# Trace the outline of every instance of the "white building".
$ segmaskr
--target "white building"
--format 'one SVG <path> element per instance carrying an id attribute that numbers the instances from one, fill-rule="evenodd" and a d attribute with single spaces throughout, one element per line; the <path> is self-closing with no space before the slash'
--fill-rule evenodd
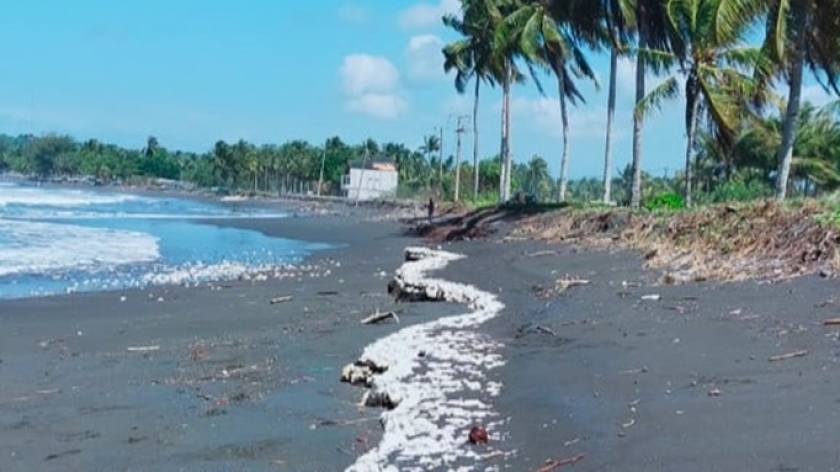
<path id="1" fill-rule="evenodd" d="M 364 167 L 350 165 L 348 169 L 348 173 L 343 176 L 341 188 L 343 196 L 353 200 L 368 200 L 380 198 L 393 198 L 396 194 L 398 183 L 398 172 L 394 164 L 382 162 L 370 162 Z"/>

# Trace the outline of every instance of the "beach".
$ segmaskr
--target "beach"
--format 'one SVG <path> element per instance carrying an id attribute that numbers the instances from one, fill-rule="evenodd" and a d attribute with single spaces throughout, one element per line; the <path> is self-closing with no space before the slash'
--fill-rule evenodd
<path id="1" fill-rule="evenodd" d="M 0 301 L 0 454 L 0 471 L 95 470 L 254 470 L 343 471 L 382 441 L 381 408 L 358 407 L 364 388 L 339 382 L 342 367 L 358 359 L 371 343 L 414 325 L 470 311 L 459 303 L 395 303 L 386 289 L 409 246 L 439 246 L 403 235 L 397 221 L 372 221 L 376 210 L 359 210 L 336 216 L 214 221 L 287 238 L 339 244 L 335 249 L 316 251 L 283 280 L 223 282 L 187 288 L 169 286 Z M 440 245 L 448 253 L 465 255 L 430 275 L 493 295 L 504 306 L 499 314 L 468 330 L 494 342 L 494 352 L 503 362 L 486 372 L 488 382 L 502 385 L 498 396 L 482 396 L 495 415 L 485 423 L 491 438 L 487 445 L 470 445 L 464 427 L 459 448 L 479 459 L 457 464 L 477 470 L 535 470 L 573 458 L 569 471 L 712 470 L 840 471 L 835 439 L 840 431 L 840 379 L 837 375 L 840 331 L 822 321 L 838 314 L 838 281 L 814 275 L 775 283 L 657 285 L 659 274 L 643 270 L 640 254 L 491 238 Z M 362 325 L 359 320 L 376 311 L 397 311 L 400 322 Z M 552 291 L 561 278 L 577 278 L 588 283 Z"/>

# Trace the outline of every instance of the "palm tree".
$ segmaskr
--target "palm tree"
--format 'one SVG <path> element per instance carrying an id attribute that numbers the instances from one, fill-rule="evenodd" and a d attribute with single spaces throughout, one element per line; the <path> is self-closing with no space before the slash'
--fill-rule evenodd
<path id="1" fill-rule="evenodd" d="M 526 59 L 552 71 L 557 79 L 563 138 L 563 148 L 560 167 L 559 201 L 565 200 L 568 182 L 569 134 L 569 126 L 567 101 L 575 105 L 579 102 L 585 103 L 585 99 L 572 78 L 574 76 L 585 78 L 597 83 L 596 75 L 589 65 L 582 50 L 581 37 L 573 31 L 572 21 L 574 10 L 574 2 L 555 2 L 551 5 L 534 0 L 525 2 L 507 18 L 505 35 L 516 38 Z"/>
<path id="2" fill-rule="evenodd" d="M 501 201 L 507 201 L 510 193 L 510 174 L 511 164 L 509 139 L 510 91 L 512 84 L 521 82 L 525 79 L 514 62 L 518 52 L 514 42 L 500 40 L 499 32 L 506 18 L 516 7 L 517 0 L 461 0 L 461 20 L 451 17 L 444 17 L 444 23 L 464 37 L 446 46 L 443 51 L 445 60 L 444 66 L 445 70 L 456 70 L 456 89 L 460 91 L 464 89 L 469 79 L 474 76 L 476 83 L 473 112 L 474 144 L 473 153 L 474 167 L 478 169 L 478 144 L 477 121 L 478 96 L 481 80 L 492 86 L 500 83 L 503 95 L 501 119 L 501 167 L 499 187 Z M 478 190 L 479 175 L 477 171 L 474 180 L 474 195 Z"/>
<path id="3" fill-rule="evenodd" d="M 552 189 L 552 180 L 549 174 L 548 168 L 548 164 L 545 159 L 535 154 L 527 164 L 527 170 L 526 187 L 528 191 L 536 195 L 541 199 L 549 195 Z"/>
<path id="4" fill-rule="evenodd" d="M 157 138 L 153 136 L 149 136 L 147 139 L 147 143 L 144 152 L 145 157 L 150 157 L 154 156 L 157 151 L 159 147 L 159 142 Z"/>
<path id="5" fill-rule="evenodd" d="M 640 49 L 639 53 L 664 66 L 677 66 L 677 75 L 672 75 L 656 87 L 637 104 L 637 112 L 644 114 L 658 107 L 665 100 L 672 99 L 679 95 L 679 76 L 685 79 L 684 91 L 686 103 L 685 121 L 687 140 L 685 154 L 685 182 L 684 193 L 686 204 L 691 206 L 693 174 L 692 158 L 699 118 L 703 114 L 719 139 L 732 141 L 740 120 L 745 117 L 746 104 L 758 91 L 752 78 L 745 70 L 763 69 L 760 49 L 743 46 L 743 41 L 748 28 L 758 12 L 753 4 L 723 0 L 667 0 L 665 13 L 671 33 L 670 37 L 673 52 L 653 49 Z"/>
<path id="6" fill-rule="evenodd" d="M 610 3 L 602 10 L 605 17 L 613 18 L 613 27 L 619 27 L 619 32 L 635 36 L 636 49 L 652 49 L 666 51 L 671 49 L 669 38 L 668 23 L 665 19 L 665 7 L 668 0 L 605 0 Z M 660 65 L 647 59 L 646 54 L 635 54 L 635 97 L 636 111 L 633 116 L 632 158 L 630 168 L 629 204 L 633 208 L 638 208 L 641 202 L 642 182 L 644 175 L 641 167 L 643 116 L 638 111 L 638 105 L 646 96 L 646 73 L 651 69 L 658 73 Z M 624 18 L 615 18 L 619 14 Z"/>
<path id="7" fill-rule="evenodd" d="M 796 121 L 799 115 L 804 68 L 807 64 L 812 71 L 824 75 L 823 87 L 840 95 L 840 17 L 837 13 L 840 9 L 840 0 L 763 0 L 769 8 L 764 48 L 768 55 L 779 65 L 779 69 L 786 71 L 789 90 L 781 142 L 777 155 L 776 198 L 782 200 L 786 197 L 796 135 Z"/>
<path id="8" fill-rule="evenodd" d="M 485 15 L 481 15 L 476 2 L 472 2 L 472 7 L 468 4 L 463 5 L 462 9 L 464 13 L 462 20 L 453 15 L 444 15 L 443 20 L 444 25 L 458 32 L 462 37 L 446 45 L 442 51 L 444 58 L 444 70 L 448 73 L 455 69 L 455 88 L 460 95 L 464 93 L 469 80 L 474 80 L 474 90 L 472 119 L 473 137 L 473 201 L 478 199 L 480 176 L 478 171 L 479 147 L 478 115 L 480 88 L 482 82 L 492 87 L 496 85 L 493 63 L 494 56 L 492 47 L 494 39 L 490 23 Z"/>
<path id="9" fill-rule="evenodd" d="M 613 160 L 612 153 L 613 130 L 616 101 L 616 89 L 618 62 L 619 57 L 626 54 L 628 50 L 630 27 L 630 21 L 634 16 L 632 12 L 633 0 L 572 0 L 573 16 L 569 26 L 575 30 L 577 36 L 582 37 L 588 47 L 598 53 L 605 48 L 609 51 L 610 63 L 605 143 L 603 187 L 603 201 L 609 203 L 612 199 L 611 193 Z M 554 4 L 561 7 L 569 1 L 555 0 Z M 553 10 L 559 10 L 556 5 Z"/>

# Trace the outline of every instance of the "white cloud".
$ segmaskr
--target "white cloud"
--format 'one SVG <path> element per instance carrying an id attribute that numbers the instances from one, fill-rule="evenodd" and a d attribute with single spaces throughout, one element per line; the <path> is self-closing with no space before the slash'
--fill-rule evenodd
<path id="1" fill-rule="evenodd" d="M 617 90 L 630 94 L 631 98 L 635 97 L 636 77 L 636 62 L 634 58 L 620 57 L 617 62 L 616 76 Z M 646 91 L 650 91 L 654 87 L 660 83 L 668 76 L 658 76 L 650 71 L 645 74 L 645 81 Z M 602 86 L 608 86 L 608 83 L 602 81 Z"/>
<path id="2" fill-rule="evenodd" d="M 397 88 L 399 80 L 399 73 L 396 67 L 387 59 L 383 57 L 364 54 L 351 54 L 344 57 L 341 69 L 342 81 L 346 93 L 353 95 L 359 95 L 371 92 L 388 92 Z"/>
<path id="3" fill-rule="evenodd" d="M 807 85 L 802 87 L 801 96 L 801 102 L 809 102 L 818 107 L 824 106 L 837 100 L 837 97 L 827 93 L 823 87 L 817 84 Z M 783 87 L 782 92 L 782 97 L 787 97 L 788 91 L 787 87 Z"/>
<path id="4" fill-rule="evenodd" d="M 388 119 L 395 118 L 406 112 L 408 108 L 407 103 L 399 95 L 392 94 L 368 93 L 357 97 L 349 99 L 347 103 L 348 110 L 366 114 L 379 118 Z"/>
<path id="5" fill-rule="evenodd" d="M 367 114 L 380 118 L 393 118 L 402 114 L 408 110 L 408 105 L 399 90 L 399 73 L 396 67 L 387 59 L 383 57 L 364 54 L 353 54 L 345 56 L 340 70 L 344 92 L 347 96 L 347 107 L 350 111 Z"/>
<path id="6" fill-rule="evenodd" d="M 370 11 L 364 6 L 351 3 L 346 3 L 340 6 L 337 13 L 340 19 L 349 23 L 366 23 L 370 18 Z"/>
<path id="7" fill-rule="evenodd" d="M 438 4 L 428 3 L 417 3 L 402 11 L 398 17 L 398 24 L 405 29 L 409 29 L 422 28 L 441 24 L 441 18 L 447 14 L 459 15 L 461 7 L 459 0 L 439 0 Z"/>
<path id="8" fill-rule="evenodd" d="M 443 68 L 443 57 L 441 51 L 444 43 L 438 36 L 430 34 L 424 34 L 411 37 L 405 52 L 408 62 L 408 72 L 410 77 L 416 80 L 433 80 L 445 78 L 445 74 Z"/>
<path id="9" fill-rule="evenodd" d="M 472 114 L 474 103 L 472 94 L 454 94 L 444 101 L 441 107 L 441 110 L 444 115 L 451 115 L 449 114 L 459 115 Z"/>
<path id="10" fill-rule="evenodd" d="M 526 120 L 542 132 L 555 137 L 562 137 L 562 125 L 559 101 L 554 97 L 542 97 L 536 99 L 514 98 L 511 103 L 512 120 Z M 570 138 L 591 138 L 604 136 L 606 127 L 606 107 L 574 107 L 570 105 L 568 109 L 570 134 Z M 620 138 L 620 133 L 615 133 L 616 138 Z"/>

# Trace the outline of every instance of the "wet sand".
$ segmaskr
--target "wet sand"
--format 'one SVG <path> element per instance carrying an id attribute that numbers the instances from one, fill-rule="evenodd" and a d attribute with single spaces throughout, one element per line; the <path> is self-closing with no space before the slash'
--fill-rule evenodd
<path id="1" fill-rule="evenodd" d="M 252 470 L 341 471 L 375 442 L 379 410 L 356 409 L 362 390 L 338 382 L 341 366 L 354 361 L 366 344 L 400 327 L 454 313 L 459 308 L 445 304 L 396 306 L 386 294 L 387 277 L 401 264 L 407 239 L 397 234 L 394 224 L 364 222 L 356 218 L 323 217 L 275 220 L 216 221 L 256 229 L 280 236 L 346 244 L 339 249 L 317 252 L 303 264 L 310 270 L 280 281 L 226 283 L 196 288 L 167 287 L 3 301 L 0 307 L 0 471 L 82 470 L 87 471 Z M 358 321 L 376 310 L 400 309 L 400 325 L 363 326 Z M 293 296 L 291 301 L 270 304 L 272 297 Z M 348 419 L 360 422 L 344 426 L 331 423 Z"/>
<path id="2" fill-rule="evenodd" d="M 280 281 L 230 283 L 211 288 L 159 288 L 0 302 L 0 471 L 83 470 L 254 470 L 341 471 L 377 442 L 379 409 L 356 408 L 362 389 L 338 382 L 340 367 L 356 359 L 367 344 L 404 326 L 462 312 L 464 307 L 443 303 L 393 303 L 385 291 L 390 276 L 403 260 L 403 249 L 418 242 L 400 235 L 396 223 L 363 221 L 361 213 L 352 216 L 238 221 L 234 224 L 285 237 L 347 244 L 337 249 L 317 253 L 306 262 L 312 272 Z M 821 325 L 824 318 L 840 316 L 839 281 L 812 276 L 773 284 L 691 284 L 673 287 L 653 286 L 657 274 L 642 271 L 639 255 L 581 250 L 526 241 L 505 243 L 492 240 L 448 244 L 444 249 L 467 255 L 434 275 L 496 293 L 506 309 L 479 329 L 501 342 L 505 365 L 488 374 L 505 385 L 494 406 L 507 421 L 490 447 L 463 445 L 481 452 L 498 449 L 516 454 L 486 458 L 486 466 L 528 471 L 544 466 L 546 460 L 585 455 L 567 470 L 616 471 L 678 470 L 683 471 L 840 471 L 836 439 L 840 433 L 840 328 Z M 537 292 L 567 274 L 590 281 L 553 297 L 539 297 Z M 401 323 L 363 327 L 358 321 L 376 309 L 399 309 Z M 806 355 L 770 362 L 772 356 L 804 350 Z M 294 299 L 271 305 L 270 299 L 288 294 Z M 361 420 L 348 426 L 329 424 L 337 420 Z M 127 348 L 158 347 L 148 352 Z"/>
<path id="3" fill-rule="evenodd" d="M 638 255 L 621 252 L 589 251 L 560 246 L 549 247 L 529 242 L 507 243 L 469 242 L 449 246 L 470 256 L 443 271 L 443 276 L 469 281 L 487 290 L 496 290 L 508 306 L 505 315 L 486 324 L 486 330 L 507 346 L 502 355 L 509 361 L 500 374 L 505 387 L 497 406 L 508 419 L 508 446 L 518 452 L 507 464 L 513 470 L 536 470 L 552 460 L 584 456 L 568 470 L 593 471 L 840 471 L 840 453 L 835 444 L 840 431 L 840 327 L 823 325 L 824 319 L 840 316 L 840 282 L 814 275 L 770 284 L 751 282 L 732 284 L 698 283 L 679 286 L 653 286 L 657 275 L 640 269 L 643 261 Z M 591 282 L 550 298 L 534 297 L 534 290 L 568 274 Z M 770 357 L 805 351 L 803 356 L 775 360 Z M 645 295 L 659 295 L 659 300 L 642 300 Z"/>

